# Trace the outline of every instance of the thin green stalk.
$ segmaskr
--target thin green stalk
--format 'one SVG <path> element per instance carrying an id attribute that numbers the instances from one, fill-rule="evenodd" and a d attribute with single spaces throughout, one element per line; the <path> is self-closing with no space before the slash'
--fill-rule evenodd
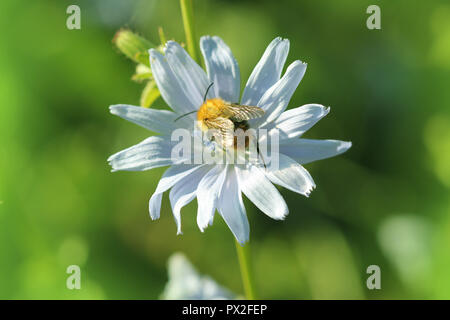
<path id="1" fill-rule="evenodd" d="M 199 64 L 197 46 L 197 42 L 195 37 L 194 24 L 193 11 L 192 0 L 180 0 L 181 11 L 185 33 L 187 49 L 188 52 L 195 61 Z"/>
<path id="2" fill-rule="evenodd" d="M 246 299 L 251 300 L 255 300 L 255 292 L 253 284 L 253 278 L 251 270 L 250 257 L 250 245 L 248 242 L 245 246 L 241 246 L 236 240 L 235 242 L 236 248 L 241 274 L 245 295 Z"/>
<path id="3" fill-rule="evenodd" d="M 167 41 L 162 27 L 158 27 L 158 32 L 160 40 L 161 45 L 165 45 Z"/>

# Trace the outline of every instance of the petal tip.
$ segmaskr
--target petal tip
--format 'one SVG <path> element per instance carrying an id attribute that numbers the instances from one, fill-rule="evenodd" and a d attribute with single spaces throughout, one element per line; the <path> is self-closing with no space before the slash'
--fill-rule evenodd
<path id="1" fill-rule="evenodd" d="M 283 44 L 287 44 L 287 46 L 290 42 L 288 38 L 284 38 L 280 36 L 278 36 L 274 38 L 269 45 L 270 46 L 274 46 L 278 45 L 282 43 Z"/>
<path id="2" fill-rule="evenodd" d="M 148 50 L 148 51 L 150 58 L 154 58 L 162 54 L 160 52 L 159 53 L 157 49 L 152 48 Z"/>
<path id="3" fill-rule="evenodd" d="M 343 141 L 343 143 L 338 147 L 338 151 L 340 152 L 344 152 L 351 148 L 352 146 L 352 142 L 348 141 Z"/>
<path id="4" fill-rule="evenodd" d="M 115 104 L 117 105 L 111 105 L 109 106 L 109 110 L 111 114 L 116 115 L 118 114 L 118 110 L 120 109 L 121 105 Z"/>
<path id="5" fill-rule="evenodd" d="M 296 68 L 300 69 L 296 71 L 297 73 L 298 71 L 302 78 L 307 68 L 307 63 L 300 60 L 296 60 L 290 64 L 288 68 L 289 69 L 298 69 Z"/>
<path id="6" fill-rule="evenodd" d="M 279 221 L 285 220 L 285 219 L 289 213 L 289 210 L 286 205 L 286 208 L 282 211 L 281 212 L 281 213 L 276 215 L 274 218 L 276 220 L 281 220 Z"/>
<path id="7" fill-rule="evenodd" d="M 200 43 L 205 43 L 203 42 L 207 41 L 211 39 L 211 36 L 209 35 L 203 35 L 205 36 L 201 36 L 200 39 Z"/>
<path id="8" fill-rule="evenodd" d="M 163 50 L 166 55 L 167 51 L 169 51 L 179 46 L 179 45 L 176 41 L 172 40 L 168 40 L 164 45 Z"/>
<path id="9" fill-rule="evenodd" d="M 211 38 L 215 41 L 222 42 L 223 42 L 222 38 L 216 35 Z"/>
<path id="10" fill-rule="evenodd" d="M 149 202 L 149 215 L 152 221 L 153 219 L 153 221 L 159 219 L 160 215 L 159 212 L 154 213 L 152 209 L 151 210 L 151 205 Z M 153 198 L 149 199 L 152 200 L 152 199 Z"/>
<path id="11" fill-rule="evenodd" d="M 308 198 L 309 198 L 313 190 L 314 191 L 316 187 L 316 185 L 314 184 L 312 185 L 311 185 L 309 189 L 305 191 L 304 196 Z"/>
<path id="12" fill-rule="evenodd" d="M 198 226 L 200 231 L 203 233 L 204 233 L 205 229 L 208 225 L 207 223 L 206 225 L 202 222 L 197 221 Z"/>

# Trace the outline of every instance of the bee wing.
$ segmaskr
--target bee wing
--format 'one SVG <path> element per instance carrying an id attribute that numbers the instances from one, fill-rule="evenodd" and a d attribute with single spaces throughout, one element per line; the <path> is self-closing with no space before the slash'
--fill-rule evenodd
<path id="1" fill-rule="evenodd" d="M 239 122 L 256 118 L 262 117 L 265 114 L 264 110 L 256 106 L 254 106 L 240 105 L 235 103 L 231 103 L 228 105 L 228 109 L 231 113 L 230 118 L 232 121 Z"/>
<path id="2" fill-rule="evenodd" d="M 216 141 L 226 147 L 232 146 L 234 143 L 234 123 L 229 119 L 221 117 L 219 117 L 212 120 L 206 120 L 204 121 L 206 125 L 209 129 L 217 130 L 220 136 L 218 141 Z"/>

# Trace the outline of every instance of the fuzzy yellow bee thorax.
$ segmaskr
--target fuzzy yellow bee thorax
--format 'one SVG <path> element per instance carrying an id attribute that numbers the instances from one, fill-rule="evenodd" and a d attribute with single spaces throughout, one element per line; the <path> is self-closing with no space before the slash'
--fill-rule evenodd
<path id="1" fill-rule="evenodd" d="M 200 107 L 197 113 L 197 118 L 199 126 L 204 132 L 211 128 L 207 125 L 208 121 L 213 121 L 219 117 L 228 118 L 229 116 L 226 111 L 226 107 L 229 103 L 220 98 L 213 98 L 205 101 Z"/>
<path id="2" fill-rule="evenodd" d="M 212 98 L 214 99 L 209 99 L 204 102 L 201 106 L 198 111 L 197 116 L 197 120 L 202 121 L 216 118 L 220 116 L 224 116 L 222 114 L 226 104 L 225 101 L 219 98 Z"/>
<path id="3" fill-rule="evenodd" d="M 233 146 L 235 130 L 240 129 L 243 131 L 249 130 L 248 120 L 260 117 L 264 115 L 264 111 L 260 108 L 256 106 L 238 105 L 240 104 L 225 101 L 219 98 L 213 98 L 205 101 L 200 107 L 197 113 L 197 120 L 198 126 L 201 130 L 206 132 L 210 130 L 214 130 L 220 134 L 220 142 L 224 147 Z"/>

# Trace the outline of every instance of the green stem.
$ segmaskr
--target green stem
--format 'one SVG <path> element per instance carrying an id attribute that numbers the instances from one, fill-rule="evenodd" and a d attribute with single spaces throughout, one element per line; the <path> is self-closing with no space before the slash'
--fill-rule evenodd
<path id="1" fill-rule="evenodd" d="M 197 43 L 195 37 L 194 27 L 193 20 L 194 22 L 193 13 L 192 0 L 180 0 L 180 3 L 185 34 L 186 39 L 187 51 L 196 62 L 199 63 L 198 58 Z"/>
<path id="2" fill-rule="evenodd" d="M 167 41 L 162 27 L 158 27 L 158 32 L 160 40 L 161 45 L 165 45 Z"/>
<path id="3" fill-rule="evenodd" d="M 248 300 L 255 300 L 255 291 L 253 285 L 253 277 L 251 272 L 250 259 L 250 246 L 248 242 L 245 246 L 241 246 L 236 240 L 235 242 L 236 248 L 242 279 L 245 295 Z"/>

